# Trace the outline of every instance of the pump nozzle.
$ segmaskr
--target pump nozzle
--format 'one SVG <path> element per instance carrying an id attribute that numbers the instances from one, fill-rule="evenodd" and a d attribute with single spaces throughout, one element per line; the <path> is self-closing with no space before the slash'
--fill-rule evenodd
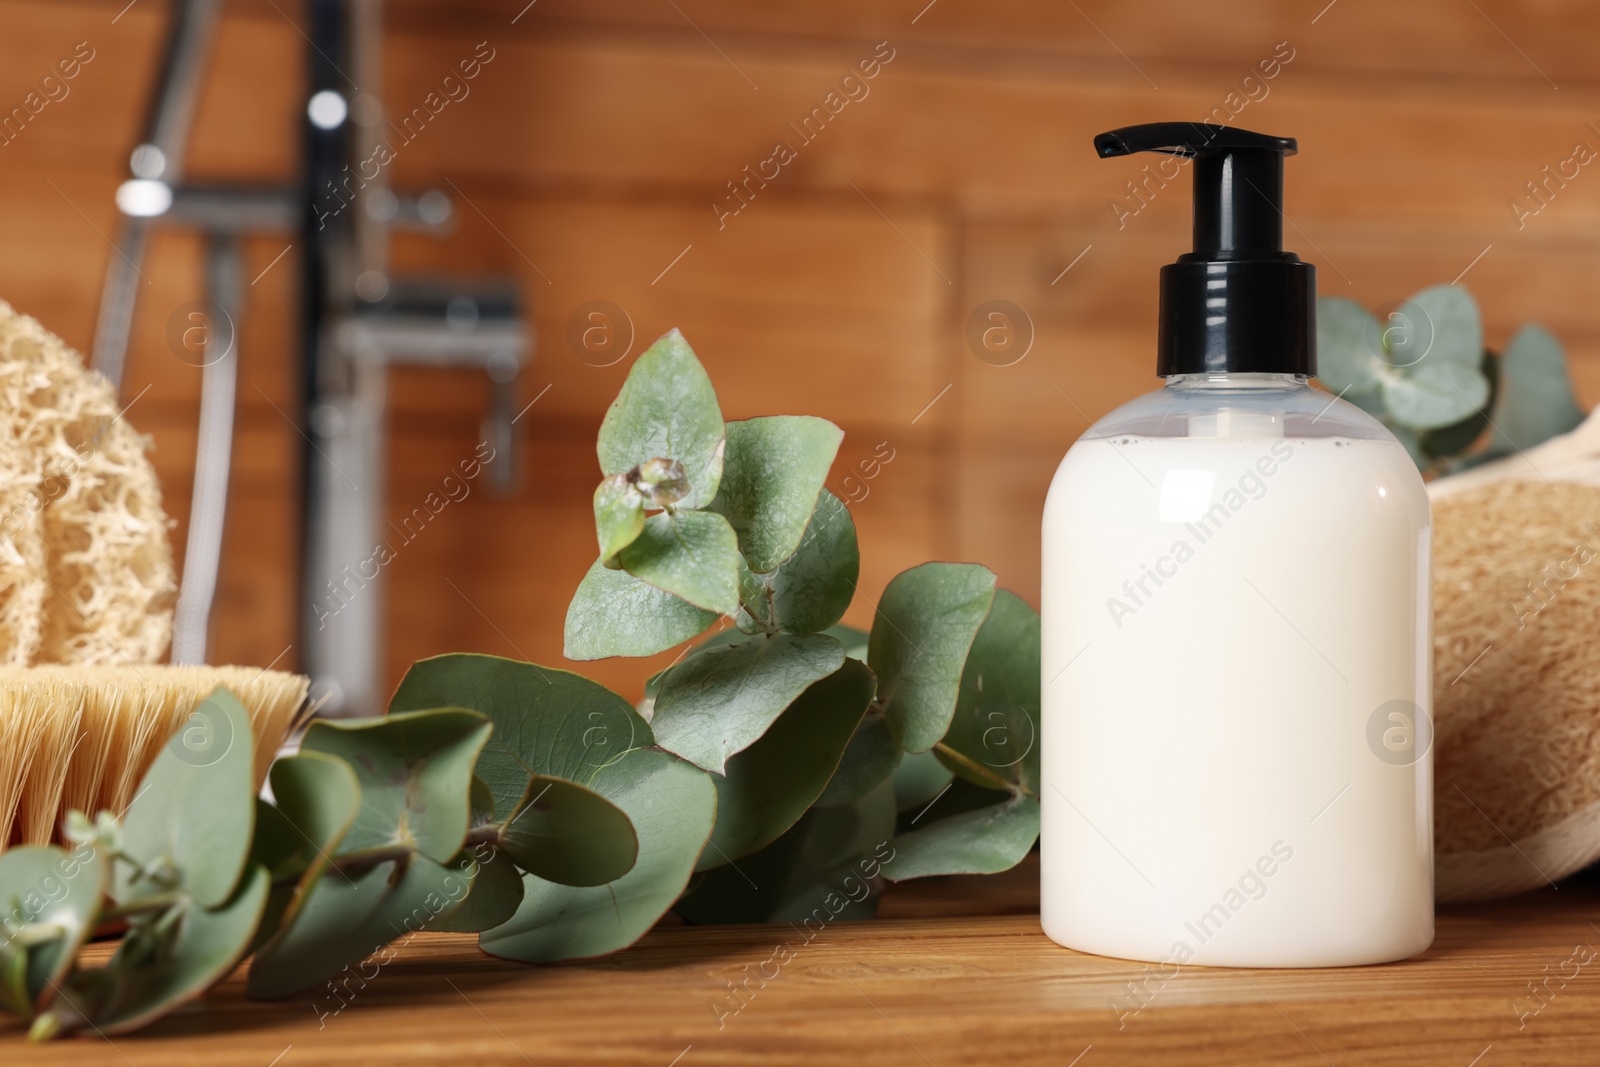
<path id="1" fill-rule="evenodd" d="M 1297 152 L 1297 141 L 1208 123 L 1173 122 L 1128 126 L 1095 136 L 1094 145 L 1102 159 L 1150 150 L 1194 160 L 1193 250 L 1162 270 L 1159 375 L 1224 371 L 1314 374 L 1314 268 L 1282 250 L 1283 158 Z"/>

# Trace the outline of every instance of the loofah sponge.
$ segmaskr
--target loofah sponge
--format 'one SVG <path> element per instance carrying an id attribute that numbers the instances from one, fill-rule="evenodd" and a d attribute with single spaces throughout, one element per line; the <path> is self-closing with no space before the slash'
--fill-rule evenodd
<path id="1" fill-rule="evenodd" d="M 1528 453 L 1431 484 L 1434 521 L 1435 882 L 1440 901 L 1480 900 L 1537 888 L 1600 858 L 1600 510 L 1600 416 Z"/>
<path id="2" fill-rule="evenodd" d="M 33 319 L 0 302 L 0 663 L 141 664 L 161 660 L 170 641 L 175 580 L 156 474 L 145 455 L 149 444 L 120 417 L 115 393 L 105 378 L 86 370 L 77 354 Z"/>

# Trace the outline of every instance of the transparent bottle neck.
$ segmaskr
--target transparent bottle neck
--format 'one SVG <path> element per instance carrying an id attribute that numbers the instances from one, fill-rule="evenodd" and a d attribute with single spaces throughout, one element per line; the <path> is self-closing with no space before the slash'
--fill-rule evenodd
<path id="1" fill-rule="evenodd" d="M 1310 389 L 1310 378 L 1304 375 L 1281 373 L 1235 372 L 1203 372 L 1169 375 L 1164 378 L 1166 388 L 1183 392 L 1193 392 L 1215 390 L 1267 391 Z"/>

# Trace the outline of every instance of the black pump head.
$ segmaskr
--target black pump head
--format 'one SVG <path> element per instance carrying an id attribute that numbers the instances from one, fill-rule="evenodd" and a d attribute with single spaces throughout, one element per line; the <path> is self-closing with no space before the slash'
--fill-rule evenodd
<path id="1" fill-rule="evenodd" d="M 1208 123 L 1177 122 L 1129 126 L 1098 135 L 1094 143 L 1101 158 L 1146 151 L 1161 152 L 1194 161 L 1194 250 L 1162 269 L 1158 375 L 1208 372 L 1262 372 L 1313 375 L 1315 371 L 1315 269 L 1282 249 L 1283 158 L 1296 152 L 1296 141 Z"/>

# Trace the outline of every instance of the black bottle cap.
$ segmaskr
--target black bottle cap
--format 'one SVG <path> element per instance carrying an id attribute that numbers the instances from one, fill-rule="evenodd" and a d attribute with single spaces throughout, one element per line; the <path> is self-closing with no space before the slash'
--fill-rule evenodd
<path id="1" fill-rule="evenodd" d="M 1129 126 L 1098 135 L 1094 143 L 1101 158 L 1152 150 L 1194 161 L 1194 250 L 1161 269 L 1158 375 L 1211 372 L 1264 372 L 1311 376 L 1315 374 L 1315 269 L 1282 249 L 1283 159 L 1297 150 L 1296 141 L 1208 123 L 1175 122 Z"/>

